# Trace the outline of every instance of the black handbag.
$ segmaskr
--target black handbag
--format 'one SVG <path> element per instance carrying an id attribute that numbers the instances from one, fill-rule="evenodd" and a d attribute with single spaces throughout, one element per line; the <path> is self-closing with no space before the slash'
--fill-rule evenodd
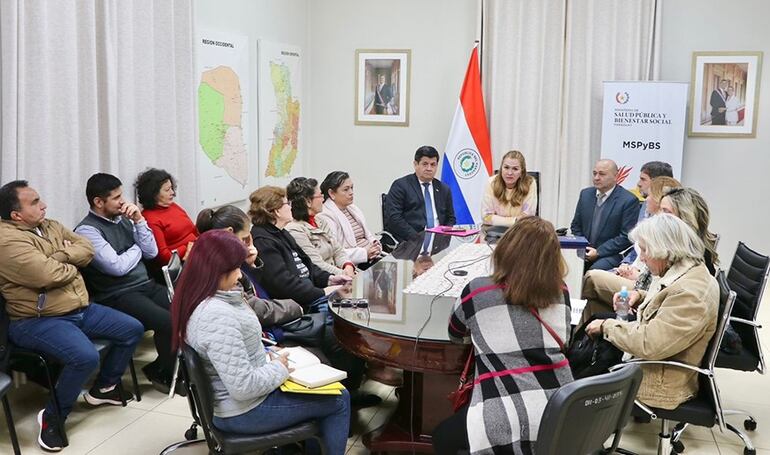
<path id="1" fill-rule="evenodd" d="M 574 378 L 578 379 L 597 375 L 607 373 L 611 366 L 618 364 L 622 361 L 623 352 L 601 336 L 591 338 L 585 331 L 587 325 L 594 320 L 599 319 L 607 319 L 613 317 L 614 313 L 602 313 L 593 315 L 590 319 L 580 326 L 575 333 L 571 344 L 566 354 L 570 364 Z"/>
<path id="2" fill-rule="evenodd" d="M 302 346 L 320 347 L 324 339 L 326 328 L 326 315 L 322 313 L 315 313 L 311 314 L 306 314 L 295 320 L 280 326 L 280 329 L 283 333 L 283 340 L 292 342 Z"/>

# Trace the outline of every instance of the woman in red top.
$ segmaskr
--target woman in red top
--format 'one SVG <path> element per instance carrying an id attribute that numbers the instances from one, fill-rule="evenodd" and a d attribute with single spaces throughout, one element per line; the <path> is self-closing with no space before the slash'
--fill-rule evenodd
<path id="1" fill-rule="evenodd" d="M 158 254 L 155 260 L 158 266 L 166 265 L 169 261 L 174 250 L 176 250 L 182 259 L 186 260 L 194 242 L 199 235 L 194 223 L 183 209 L 174 202 L 176 185 L 172 176 L 164 170 L 151 168 L 138 175 L 134 186 L 138 199 L 143 208 L 142 214 L 145 218 L 154 235 L 158 249 Z"/>

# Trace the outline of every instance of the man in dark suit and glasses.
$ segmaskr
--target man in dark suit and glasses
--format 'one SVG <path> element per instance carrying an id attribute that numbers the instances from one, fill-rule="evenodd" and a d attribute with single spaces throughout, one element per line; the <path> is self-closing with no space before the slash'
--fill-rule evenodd
<path id="1" fill-rule="evenodd" d="M 423 146 L 417 149 L 414 158 L 414 173 L 400 178 L 393 182 L 386 198 L 384 228 L 389 232 L 399 241 L 414 239 L 422 230 L 440 225 L 452 225 L 456 222 L 450 188 L 445 184 L 434 178 L 438 166 L 439 154 L 433 146 Z"/>
<path id="2" fill-rule="evenodd" d="M 618 168 L 614 160 L 602 159 L 595 164 L 593 171 L 593 186 L 582 189 L 571 226 L 572 234 L 586 237 L 591 245 L 586 248 L 585 258 L 591 269 L 609 270 L 619 265 L 622 259 L 622 252 L 632 245 L 627 235 L 637 222 L 640 204 L 638 199 L 624 188 L 616 184 Z"/>

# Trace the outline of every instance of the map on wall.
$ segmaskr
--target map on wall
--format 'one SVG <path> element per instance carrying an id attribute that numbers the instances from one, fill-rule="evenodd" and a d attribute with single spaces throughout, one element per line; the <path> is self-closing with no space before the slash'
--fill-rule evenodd
<path id="1" fill-rule="evenodd" d="M 259 95 L 259 151 L 260 175 L 269 178 L 273 178 L 282 183 L 286 182 L 292 177 L 302 175 L 300 122 L 303 105 L 301 93 L 301 58 L 302 52 L 299 47 L 259 40 L 259 73 L 258 77 Z"/>
<path id="2" fill-rule="evenodd" d="M 244 190 L 249 182 L 249 171 L 250 161 L 246 139 L 248 135 L 246 106 L 248 101 L 249 71 L 248 61 L 249 57 L 248 38 L 244 36 L 202 31 L 197 40 L 198 60 L 197 87 L 198 137 L 197 160 L 198 164 L 199 200 L 202 207 L 216 206 L 244 199 Z"/>

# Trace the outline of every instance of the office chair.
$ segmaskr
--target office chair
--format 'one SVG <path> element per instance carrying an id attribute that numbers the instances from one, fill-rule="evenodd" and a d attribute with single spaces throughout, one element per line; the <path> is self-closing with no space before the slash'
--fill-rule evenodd
<path id="1" fill-rule="evenodd" d="M 168 264 L 162 267 L 162 273 L 167 289 L 168 296 L 170 301 L 173 300 L 174 292 L 174 286 L 180 275 L 182 270 L 183 264 L 177 250 L 173 250 Z"/>
<path id="2" fill-rule="evenodd" d="M 14 454 L 15 455 L 20 455 L 20 448 L 15 428 L 15 426 L 9 402 L 7 397 L 7 393 L 12 383 L 11 378 L 6 374 L 10 351 L 7 340 L 9 319 L 7 314 L 4 310 L 4 303 L 2 303 L 3 308 L 0 312 L 0 397 L 3 407 Z"/>
<path id="3" fill-rule="evenodd" d="M 533 177 L 537 185 L 537 204 L 535 216 L 540 216 L 541 194 L 540 175 L 540 171 L 528 171 L 527 174 Z"/>
<path id="4" fill-rule="evenodd" d="M 392 252 L 398 245 L 399 243 L 391 233 L 385 230 L 385 223 L 386 217 L 385 210 L 387 197 L 387 193 L 381 193 L 380 200 L 381 214 L 382 220 L 383 230 L 374 234 L 380 236 L 380 239 L 383 250 L 383 252 L 388 253 Z"/>
<path id="5" fill-rule="evenodd" d="M 743 242 L 739 242 L 727 276 L 727 284 L 737 295 L 736 302 L 729 320 L 741 339 L 741 352 L 734 354 L 729 354 L 721 351 L 717 357 L 716 367 L 748 372 L 756 371 L 763 375 L 765 371 L 765 364 L 761 345 L 759 341 L 758 330 L 761 326 L 758 320 L 758 313 L 770 271 L 770 257 L 761 254 L 747 247 Z M 740 410 L 724 410 L 724 415 L 745 415 L 744 428 L 749 431 L 756 430 L 757 421 L 748 412 Z"/>
<path id="6" fill-rule="evenodd" d="M 205 369 L 197 352 L 188 346 L 183 346 L 180 365 L 180 372 L 188 389 L 188 396 L 192 405 L 193 417 L 203 430 L 210 452 L 216 454 L 233 454 L 251 451 L 261 451 L 311 439 L 319 439 L 319 426 L 315 421 L 305 422 L 286 429 L 267 434 L 251 435 L 228 433 L 222 431 L 213 426 L 213 392 L 210 381 L 206 374 Z M 169 453 L 164 450 L 162 454 Z"/>
<path id="7" fill-rule="evenodd" d="M 727 285 L 724 273 L 720 273 L 717 279 L 720 289 L 719 308 L 715 332 L 710 341 L 700 367 L 693 366 L 679 362 L 663 360 L 659 361 L 636 359 L 632 359 L 624 364 L 649 365 L 665 365 L 670 367 L 687 369 L 698 373 L 699 391 L 696 397 L 671 410 L 647 406 L 637 400 L 631 415 L 644 419 L 660 420 L 661 427 L 657 454 L 681 453 L 686 449 L 680 439 L 683 433 L 690 424 L 710 428 L 717 424 L 721 431 L 728 429 L 740 437 L 745 445 L 744 453 L 748 455 L 754 454 L 755 450 L 751 442 L 730 424 L 725 422 L 723 412 L 720 393 L 716 383 L 714 370 L 719 349 L 736 297 L 735 292 L 731 291 Z M 679 422 L 671 432 L 669 429 L 669 421 Z M 619 453 L 632 454 L 633 452 L 618 448 Z M 622 366 L 617 364 L 612 370 Z"/>
<path id="8" fill-rule="evenodd" d="M 561 387 L 551 396 L 546 405 L 539 429 L 535 448 L 538 455 L 546 455 L 602 453 L 613 453 L 617 448 L 624 427 L 634 405 L 634 401 L 642 379 L 641 367 L 634 365 L 627 365 L 613 372 L 577 380 Z M 603 444 L 614 433 L 613 441 L 609 449 L 604 449 Z"/>
<path id="9" fill-rule="evenodd" d="M 11 411 L 10 404 L 7 397 L 7 393 L 12 383 L 11 378 L 6 374 L 0 371 L 0 394 L 10 437 L 14 455 L 20 455 L 21 453 L 19 443 L 15 429 L 15 426 Z"/>

